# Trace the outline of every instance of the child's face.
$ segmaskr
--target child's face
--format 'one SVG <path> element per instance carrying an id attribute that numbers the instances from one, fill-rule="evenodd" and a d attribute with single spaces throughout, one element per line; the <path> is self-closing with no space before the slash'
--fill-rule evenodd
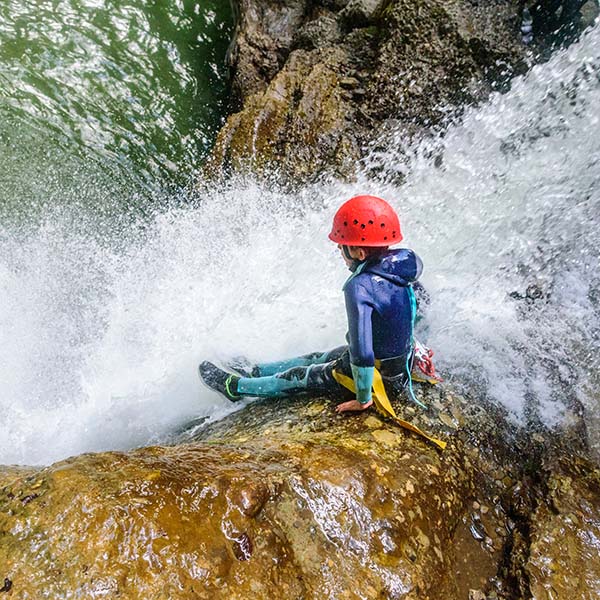
<path id="1" fill-rule="evenodd" d="M 346 246 L 348 251 L 344 253 L 344 246 L 338 243 L 338 247 L 347 266 L 349 267 L 353 264 L 353 260 L 363 261 L 366 257 L 366 254 L 363 249 L 351 246 Z"/>

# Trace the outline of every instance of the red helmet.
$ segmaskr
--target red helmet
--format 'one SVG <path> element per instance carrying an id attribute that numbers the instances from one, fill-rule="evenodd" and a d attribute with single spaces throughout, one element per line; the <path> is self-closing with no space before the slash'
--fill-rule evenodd
<path id="1" fill-rule="evenodd" d="M 334 216 L 332 229 L 329 235 L 330 239 L 338 244 L 352 246 L 381 247 L 389 246 L 400 242 L 403 238 L 398 217 L 393 208 L 384 200 L 374 196 L 362 195 L 351 198 L 340 207 Z"/>

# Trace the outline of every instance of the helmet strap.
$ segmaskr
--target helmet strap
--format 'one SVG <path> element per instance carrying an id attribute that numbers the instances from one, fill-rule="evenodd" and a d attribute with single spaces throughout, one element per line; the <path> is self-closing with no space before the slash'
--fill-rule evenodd
<path id="1" fill-rule="evenodd" d="M 342 249 L 343 253 L 346 258 L 352 264 L 349 264 L 349 270 L 354 273 L 358 268 L 362 262 L 358 260 L 351 256 L 349 250 L 348 246 L 344 245 L 342 245 Z"/>

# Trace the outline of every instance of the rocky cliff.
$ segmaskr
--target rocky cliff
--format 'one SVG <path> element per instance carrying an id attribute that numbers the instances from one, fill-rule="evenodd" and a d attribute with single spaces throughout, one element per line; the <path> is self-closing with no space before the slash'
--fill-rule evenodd
<path id="1" fill-rule="evenodd" d="M 464 107 L 480 102 L 494 90 L 505 90 L 512 76 L 525 72 L 529 64 L 542 57 L 567 34 L 570 40 L 597 15 L 597 3 L 563 1 L 526 3 L 521 0 L 491 0 L 484 2 L 465 0 L 239 0 L 238 5 L 238 24 L 230 57 L 233 80 L 232 113 L 218 138 L 205 172 L 218 177 L 241 172 L 278 182 L 297 184 L 329 174 L 351 180 L 365 156 L 393 131 L 410 140 L 440 127 Z M 534 36 L 532 45 L 524 44 L 521 30 L 525 5 L 530 9 Z"/>

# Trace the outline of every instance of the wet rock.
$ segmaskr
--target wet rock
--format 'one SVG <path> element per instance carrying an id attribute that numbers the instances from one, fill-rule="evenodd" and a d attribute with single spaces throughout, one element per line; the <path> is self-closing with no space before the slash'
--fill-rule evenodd
<path id="1" fill-rule="evenodd" d="M 555 0 L 551 2 L 514 0 L 483 2 L 468 0 L 323 0 L 314 3 L 307 0 L 236 0 L 237 26 L 229 57 L 232 75 L 231 115 L 221 132 L 215 150 L 203 173 L 219 179 L 239 172 L 294 185 L 330 174 L 350 180 L 355 176 L 357 162 L 379 146 L 419 138 L 444 126 L 450 116 L 459 115 L 463 107 L 481 102 L 493 91 L 507 89 L 511 78 L 526 71 L 530 64 L 547 56 L 543 48 L 555 48 L 557 38 L 571 41 L 592 21 L 598 10 L 598 2 Z M 533 45 L 522 44 L 521 24 L 525 7 L 533 18 Z M 351 86 L 352 93 L 340 92 L 340 81 L 360 73 L 360 86 Z M 308 64 L 313 73 L 327 73 L 327 83 L 314 77 L 305 84 Z M 373 174 L 384 168 L 371 158 Z M 298 100 L 304 97 L 311 99 L 310 110 Z M 310 54 L 299 60 L 295 54 L 299 49 Z M 337 112 L 333 110 L 335 103 L 341 103 Z"/>
<path id="2" fill-rule="evenodd" d="M 361 27 L 365 27 L 374 22 L 380 14 L 388 0 L 349 0 L 349 1 L 338 16 L 346 29 L 352 29 Z"/>
<path id="3" fill-rule="evenodd" d="M 443 413 L 439 415 L 440 420 L 448 427 L 452 429 L 458 429 L 458 426 L 454 421 L 451 416 L 448 415 L 444 413 Z"/>
<path id="4" fill-rule="evenodd" d="M 237 492 L 235 501 L 245 516 L 251 517 L 255 517 L 261 510 L 268 498 L 269 493 L 267 487 L 260 482 L 248 482 L 242 489 Z"/>
<path id="5" fill-rule="evenodd" d="M 379 429 L 372 432 L 372 437 L 379 442 L 383 443 L 387 445 L 393 445 L 399 442 L 398 436 L 390 430 L 385 430 Z"/>
<path id="6" fill-rule="evenodd" d="M 372 416 L 368 416 L 365 420 L 365 425 L 370 428 L 374 428 L 377 429 L 383 426 L 383 422 L 378 418 L 374 416 L 370 415 Z"/>
<path id="7" fill-rule="evenodd" d="M 240 535 L 232 539 L 233 543 L 233 549 L 234 553 L 237 559 L 241 561 L 245 561 L 250 560 L 253 550 L 253 546 L 251 541 L 249 537 L 246 533 L 241 533 Z"/>
<path id="8" fill-rule="evenodd" d="M 410 593 L 437 598 L 460 597 L 490 571 L 489 551 L 476 545 L 470 549 L 471 562 L 462 568 L 462 580 L 458 588 L 450 565 L 461 559 L 462 517 L 469 513 L 477 466 L 465 467 L 464 452 L 459 446 L 442 453 L 423 440 L 371 413 L 342 418 L 334 413 L 334 405 L 320 400 L 292 404 L 281 401 L 256 404 L 202 430 L 191 443 L 167 448 L 148 448 L 126 453 L 87 454 L 38 471 L 0 471 L 0 490 L 11 490 L 13 498 L 0 494 L 0 564 L 21 584 L 23 597 L 111 596 L 189 598 L 191 591 L 205 598 L 278 598 L 285 586 L 286 596 L 307 598 L 338 597 L 340 590 L 352 590 L 350 597 L 403 598 Z M 44 483 L 35 490 L 44 497 L 24 505 L 21 501 L 41 479 Z"/>
<path id="9" fill-rule="evenodd" d="M 307 5 L 306 0 L 290 0 L 280 3 L 275 0 L 262 0 L 258 2 L 251 0 L 236 0 L 237 24 L 233 42 L 229 54 L 229 61 L 233 76 L 232 87 L 235 100 L 234 106 L 242 104 L 252 95 L 263 91 L 284 64 L 295 36 L 304 21 Z"/>
<path id="10" fill-rule="evenodd" d="M 305 0 L 274 1 L 238 0 L 239 19 L 230 59 L 233 75 L 234 111 L 222 130 L 204 174 L 218 177 L 239 172 L 296 183 L 313 179 L 329 173 L 349 180 L 354 177 L 357 163 L 380 137 L 389 134 L 389 123 L 411 135 L 426 131 L 448 117 L 448 106 L 477 102 L 514 72 L 525 70 L 525 51 L 513 26 L 519 0 L 481 8 L 467 0 L 433 0 L 424 4 L 405 0 L 369 0 L 329 1 L 316 5 Z M 360 85 L 348 85 L 347 80 L 360 74 Z"/>
<path id="11" fill-rule="evenodd" d="M 597 18 L 600 14 L 600 8 L 599 4 L 597 0 L 589 0 L 581 6 L 580 13 L 580 28 L 584 30 L 594 25 Z"/>
<path id="12" fill-rule="evenodd" d="M 536 0 L 524 4 L 532 18 L 532 37 L 540 43 L 543 50 L 549 51 L 560 45 L 566 45 L 576 40 L 581 32 L 592 24 L 598 13 L 598 4 L 596 0 L 589 2 L 585 0 Z"/>
<path id="13" fill-rule="evenodd" d="M 340 80 L 340 86 L 345 89 L 351 89 L 355 88 L 360 85 L 360 83 L 356 78 L 352 77 L 345 77 Z"/>
<path id="14" fill-rule="evenodd" d="M 34 500 L 39 496 L 36 494 L 28 494 L 21 499 L 21 502 L 25 505 Z"/>
<path id="15" fill-rule="evenodd" d="M 480 541 L 485 540 L 486 536 L 486 532 L 484 526 L 478 518 L 473 517 L 471 520 L 470 529 L 472 535 L 475 540 Z"/>
<path id="16" fill-rule="evenodd" d="M 502 600 L 533 597 L 575 600 L 594 597 L 600 572 L 596 540 L 600 538 L 599 473 L 585 458 L 558 452 L 531 455 L 526 439 L 518 438 L 496 408 L 481 402 L 475 416 L 466 415 L 460 427 L 469 441 L 461 442 L 453 433 L 445 452 L 372 411 L 346 417 L 334 413 L 335 403 L 322 399 L 294 401 L 282 399 L 256 403 L 182 438 L 176 446 L 82 455 L 42 469 L 0 468 L 0 563 L 9 582 L 18 582 L 20 597 L 86 597 L 235 599 L 288 597 L 310 600 L 324 598 L 468 598 L 471 589 Z M 461 402 L 459 395 L 421 388 L 418 395 L 431 407 L 435 397 L 444 411 Z M 448 436 L 439 418 L 428 420 L 433 436 Z M 495 475 L 517 481 L 509 490 L 496 487 Z M 394 398 L 397 413 L 408 419 L 407 403 Z M 36 500 L 24 504 L 21 499 L 38 493 Z"/>
<path id="17" fill-rule="evenodd" d="M 589 463 L 580 462 L 576 472 L 568 460 L 563 459 L 558 465 L 546 466 L 553 471 L 547 483 L 550 494 L 542 500 L 531 517 L 530 552 L 526 567 L 532 596 L 541 600 L 555 598 L 595 598 L 600 596 L 600 556 L 598 552 L 598 541 L 600 537 L 600 471 Z"/>
<path id="18" fill-rule="evenodd" d="M 206 168 L 213 172 L 221 170 L 256 174 L 267 177 L 276 175 L 288 179 L 308 179 L 320 171 L 324 161 L 338 172 L 351 173 L 359 156 L 359 148 L 353 140 L 345 135 L 353 110 L 342 94 L 338 73 L 346 57 L 340 49 L 326 49 L 310 53 L 303 50 L 294 50 L 288 62 L 288 68 L 277 75 L 262 94 L 255 94 L 247 100 L 244 111 L 233 115 L 218 136 L 212 156 Z"/>
<path id="19" fill-rule="evenodd" d="M 311 50 L 335 45 L 341 40 L 341 33 L 337 19 L 330 15 L 322 15 L 318 17 L 302 26 L 295 39 L 294 47 Z"/>

